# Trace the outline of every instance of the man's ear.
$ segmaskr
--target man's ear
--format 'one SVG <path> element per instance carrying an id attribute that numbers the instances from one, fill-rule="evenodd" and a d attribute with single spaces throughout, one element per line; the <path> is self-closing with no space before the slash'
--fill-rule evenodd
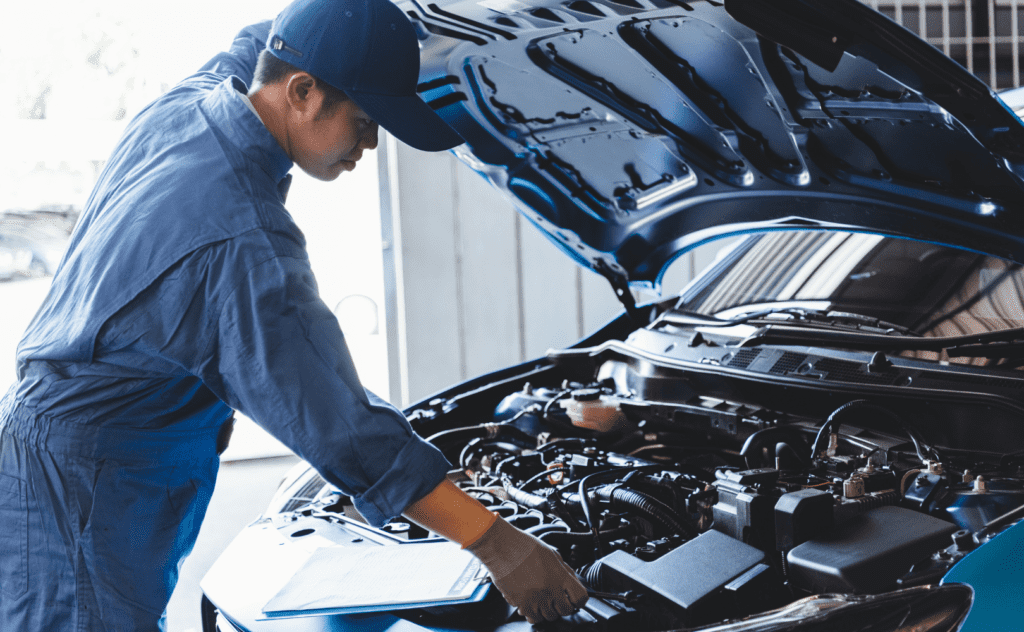
<path id="1" fill-rule="evenodd" d="M 317 80 L 311 75 L 305 72 L 299 72 L 291 75 L 287 81 L 285 92 L 285 97 L 290 109 L 303 118 L 312 118 L 319 112 L 323 99 L 323 94 L 320 90 L 314 89 Z"/>

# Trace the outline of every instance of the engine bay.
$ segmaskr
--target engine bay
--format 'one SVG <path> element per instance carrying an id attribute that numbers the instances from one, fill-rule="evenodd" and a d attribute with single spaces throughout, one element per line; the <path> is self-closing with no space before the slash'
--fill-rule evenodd
<path id="1" fill-rule="evenodd" d="M 1004 394 L 1020 380 L 1008 371 L 981 382 L 978 370 L 899 358 L 886 359 L 885 370 L 918 377 L 915 388 L 832 381 L 799 366 L 758 375 L 756 368 L 728 366 L 737 351 L 714 333 L 667 331 L 657 322 L 620 340 L 554 352 L 545 360 L 495 373 L 414 408 L 409 420 L 454 466 L 448 477 L 495 513 L 554 548 L 585 582 L 592 598 L 583 611 L 559 624 L 629 630 L 657 630 L 708 625 L 786 607 L 817 595 L 840 595 L 850 599 L 936 585 L 956 562 L 1018 520 L 1024 497 L 1024 456 L 1018 432 L 991 430 L 1010 427 L 1021 406 Z M 421 623 L 488 627 L 511 616 L 499 598 L 479 604 L 400 614 Z M 319 480 L 322 491 L 292 505 L 293 530 L 316 518 L 351 525 L 351 501 Z M 812 365 L 847 362 L 869 377 L 878 354 L 803 348 Z M 438 537 L 400 519 L 382 529 L 391 537 L 409 539 Z M 686 360 L 651 353 L 655 334 L 693 354 Z M 761 348 L 779 363 L 795 351 Z M 961 390 L 930 388 L 944 380 Z"/>

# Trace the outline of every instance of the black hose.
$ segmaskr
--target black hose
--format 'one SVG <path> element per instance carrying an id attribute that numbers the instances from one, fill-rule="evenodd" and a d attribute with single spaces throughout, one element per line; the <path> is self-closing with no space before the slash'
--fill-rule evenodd
<path id="1" fill-rule="evenodd" d="M 603 563 L 599 560 L 589 566 L 582 575 L 582 579 L 585 584 L 593 589 L 600 590 L 603 588 L 602 582 L 603 576 L 602 570 Z"/>
<path id="2" fill-rule="evenodd" d="M 867 400 L 854 400 L 844 404 L 832 412 L 820 428 L 812 444 L 811 451 L 811 460 L 817 459 L 821 449 L 821 444 L 824 438 L 831 434 L 837 434 L 842 425 L 842 421 L 841 417 L 849 410 L 868 403 Z"/>
<path id="3" fill-rule="evenodd" d="M 740 456 L 743 457 L 748 468 L 766 467 L 764 463 L 759 461 L 760 452 L 764 445 L 773 442 L 777 443 L 779 439 L 798 438 L 803 443 L 803 431 L 797 426 L 773 426 L 753 432 L 746 440 L 740 451 Z M 773 464 L 767 464 L 768 468 Z"/>
<path id="4" fill-rule="evenodd" d="M 545 452 L 553 448 L 561 446 L 570 443 L 587 443 L 590 439 L 579 437 L 569 437 L 554 440 L 547 443 L 537 449 L 537 452 Z"/>
<path id="5" fill-rule="evenodd" d="M 569 470 L 568 465 L 561 467 L 555 467 L 543 470 L 535 474 L 521 484 L 519 488 L 524 490 L 533 483 L 556 472 L 565 472 Z"/>
<path id="6" fill-rule="evenodd" d="M 697 533 L 696 529 L 684 521 L 672 508 L 653 497 L 641 492 L 615 485 L 599 488 L 592 493 L 598 498 L 611 502 L 613 506 L 624 507 L 634 510 L 657 523 L 672 533 L 685 535 L 689 537 L 696 537 Z M 563 497 L 567 503 L 583 505 L 578 493 Z"/>
<path id="7" fill-rule="evenodd" d="M 801 456 L 796 449 L 788 443 L 784 442 L 778 442 L 775 446 L 775 456 L 779 464 L 779 469 L 785 470 L 788 469 L 802 469 L 806 464 Z M 795 464 L 793 467 L 788 467 L 790 463 Z M 878 451 L 878 447 L 871 452 Z"/>
<path id="8" fill-rule="evenodd" d="M 564 533 L 567 527 L 568 526 L 558 520 L 557 522 L 545 523 L 523 529 L 524 532 L 539 538 L 545 534 L 551 532 L 559 532 Z"/>
<path id="9" fill-rule="evenodd" d="M 589 481 L 602 473 L 596 473 L 585 476 L 579 481 L 578 492 L 580 503 L 586 523 L 591 531 L 598 557 L 603 557 L 603 546 L 599 536 L 598 523 L 593 519 L 590 506 L 589 496 L 586 488 Z"/>
<path id="10" fill-rule="evenodd" d="M 661 524 L 675 534 L 681 534 L 690 538 L 698 536 L 697 530 L 687 523 L 670 507 L 659 500 L 642 492 L 618 486 L 610 486 L 596 490 L 596 495 L 600 498 L 611 501 L 613 507 L 617 504 L 624 505 L 648 516 Z"/>
<path id="11" fill-rule="evenodd" d="M 549 400 L 543 407 L 541 417 L 542 419 L 547 420 L 549 415 L 550 410 L 555 403 L 559 400 L 572 392 L 572 389 L 563 389 Z"/>
<path id="12" fill-rule="evenodd" d="M 937 460 L 938 455 L 934 448 L 923 443 L 914 430 L 909 427 L 903 419 L 885 407 L 872 403 L 867 400 L 861 399 L 851 401 L 844 404 L 831 413 L 819 430 L 812 445 L 811 454 L 811 460 L 816 458 L 822 448 L 821 444 L 829 434 L 838 434 L 843 422 L 841 417 L 845 417 L 851 409 L 860 408 L 865 408 L 880 412 L 896 422 L 907 434 L 914 446 L 917 456 L 922 462 L 928 460 L 921 449 L 929 450 Z"/>
<path id="13" fill-rule="evenodd" d="M 590 543 L 592 539 L 592 534 L 588 532 L 571 532 L 563 530 L 550 530 L 542 533 L 538 537 L 546 543 L 556 547 L 569 546 L 576 544 L 580 544 L 585 545 Z M 637 532 L 633 524 L 627 524 L 615 528 L 602 531 L 599 531 L 599 537 L 604 541 L 610 541 L 634 535 Z"/>

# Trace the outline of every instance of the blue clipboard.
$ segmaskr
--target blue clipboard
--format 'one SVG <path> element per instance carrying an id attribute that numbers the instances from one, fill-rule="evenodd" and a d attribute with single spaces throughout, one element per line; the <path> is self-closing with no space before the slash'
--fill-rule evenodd
<path id="1" fill-rule="evenodd" d="M 357 547 L 331 546 L 318 549 L 262 609 L 260 620 L 316 616 L 372 613 L 421 608 L 454 606 L 482 601 L 488 593 L 491 583 L 482 564 L 467 552 L 447 541 L 431 543 L 415 543 L 377 547 Z"/>
<path id="2" fill-rule="evenodd" d="M 270 613 L 265 613 L 256 620 L 270 620 L 314 616 L 341 615 L 375 613 L 409 609 L 449 606 L 480 602 L 486 597 L 492 584 L 488 581 L 479 586 L 470 597 L 464 599 L 413 603 L 403 603 L 383 605 L 360 606 L 337 608 L 328 608 L 313 610 L 277 611 Z"/>

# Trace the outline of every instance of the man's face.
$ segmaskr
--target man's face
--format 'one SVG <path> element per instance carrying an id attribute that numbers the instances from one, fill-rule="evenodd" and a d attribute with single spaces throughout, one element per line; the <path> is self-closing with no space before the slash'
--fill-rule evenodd
<path id="1" fill-rule="evenodd" d="M 342 171 L 352 171 L 365 150 L 376 149 L 378 141 L 378 126 L 353 100 L 346 100 L 336 105 L 332 111 L 317 110 L 317 114 L 292 127 L 290 134 L 292 145 L 292 159 L 304 171 L 318 180 L 329 181 L 336 179 Z"/>

